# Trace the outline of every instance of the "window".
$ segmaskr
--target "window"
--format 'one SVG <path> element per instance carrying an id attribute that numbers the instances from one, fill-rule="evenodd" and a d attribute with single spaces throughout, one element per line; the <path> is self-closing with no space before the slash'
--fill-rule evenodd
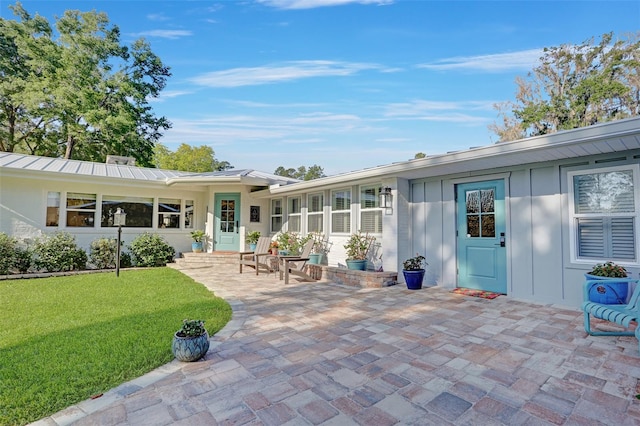
<path id="1" fill-rule="evenodd" d="M 380 186 L 364 186 L 360 188 L 360 229 L 362 232 L 377 233 L 382 233 L 382 210 L 380 207 L 379 202 Z"/>
<path id="2" fill-rule="evenodd" d="M 467 237 L 478 237 L 476 238 L 486 237 L 495 238 L 495 188 L 489 188 L 487 189 L 465 191 L 467 230 Z"/>
<path id="3" fill-rule="evenodd" d="M 72 193 L 67 193 L 66 206 L 66 226 L 71 227 L 95 227 L 96 198 L 96 194 Z"/>
<path id="4" fill-rule="evenodd" d="M 596 261 L 608 260 L 633 262 L 638 260 L 637 248 L 639 218 L 638 205 L 638 189 L 639 169 L 637 165 L 602 169 L 595 172 L 569 172 L 571 197 L 572 235 L 575 246 L 575 258 Z"/>
<path id="5" fill-rule="evenodd" d="M 331 224 L 331 233 L 350 233 L 351 229 L 350 222 L 351 194 L 351 190 L 337 190 L 331 192 L 332 201 Z"/>
<path id="6" fill-rule="evenodd" d="M 301 232 L 301 197 L 289 197 L 288 200 L 288 210 L 287 227 L 288 231 L 295 232 Z"/>
<path id="7" fill-rule="evenodd" d="M 323 232 L 323 218 L 324 198 L 322 192 L 317 194 L 312 194 L 308 195 L 307 216 L 307 232 Z"/>
<path id="8" fill-rule="evenodd" d="M 194 201 L 192 200 L 186 200 L 185 203 L 185 228 L 189 229 L 193 229 L 194 225 Z"/>
<path id="9" fill-rule="evenodd" d="M 45 220 L 46 226 L 50 226 L 55 227 L 59 226 L 60 197 L 60 192 L 48 192 L 47 197 L 46 222 Z"/>
<path id="10" fill-rule="evenodd" d="M 282 230 L 283 220 L 282 199 L 271 199 L 271 232 L 276 233 Z"/>
<path id="11" fill-rule="evenodd" d="M 166 199 L 160 198 L 158 201 L 158 228 L 180 228 L 181 199 Z"/>
<path id="12" fill-rule="evenodd" d="M 102 203 L 102 208 L 101 227 L 113 227 L 113 215 L 119 207 L 126 213 L 126 218 L 125 227 L 152 228 L 153 206 L 154 202 L 153 198 L 139 197 L 115 196 L 103 196 Z M 162 224 L 158 224 L 159 228 Z"/>

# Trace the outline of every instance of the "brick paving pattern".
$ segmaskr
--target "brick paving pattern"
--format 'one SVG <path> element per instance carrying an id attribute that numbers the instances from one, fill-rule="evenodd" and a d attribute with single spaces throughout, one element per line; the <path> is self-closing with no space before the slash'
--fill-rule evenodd
<path id="1" fill-rule="evenodd" d="M 79 404 L 35 423 L 39 425 L 341 425 L 608 425 L 640 425 L 640 401 L 634 397 L 640 392 L 640 355 L 635 337 L 586 337 L 579 310 L 527 303 L 503 296 L 490 300 L 452 294 L 442 287 L 411 291 L 400 286 L 372 289 L 351 287 L 325 282 L 284 284 L 272 275 L 237 274 L 234 267 L 184 268 L 184 272 L 230 302 L 235 312 L 232 321 L 214 337 L 206 359 L 193 363 L 173 362 L 145 376 L 109 391 L 101 398 Z"/>

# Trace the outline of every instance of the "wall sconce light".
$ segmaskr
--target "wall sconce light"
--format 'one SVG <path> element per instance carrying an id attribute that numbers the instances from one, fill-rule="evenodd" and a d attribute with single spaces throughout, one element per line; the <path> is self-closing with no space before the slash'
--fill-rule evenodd
<path id="1" fill-rule="evenodd" d="M 392 207 L 392 189 L 389 187 L 383 187 L 385 188 L 380 188 L 379 198 L 380 202 L 380 207 L 383 208 L 387 209 Z"/>

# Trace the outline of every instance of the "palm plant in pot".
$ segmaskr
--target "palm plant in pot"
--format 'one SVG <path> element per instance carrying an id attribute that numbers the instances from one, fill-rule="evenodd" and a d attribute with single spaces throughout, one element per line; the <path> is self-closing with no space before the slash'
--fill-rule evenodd
<path id="1" fill-rule="evenodd" d="M 344 246 L 347 256 L 346 261 L 348 269 L 357 270 L 367 270 L 367 256 L 372 245 L 375 242 L 376 238 L 368 233 L 363 234 L 360 230 L 356 233 L 352 234 L 347 242 Z"/>
<path id="2" fill-rule="evenodd" d="M 249 243 L 249 247 L 251 251 L 255 251 L 256 247 L 256 245 L 261 235 L 260 231 L 251 231 L 246 234 L 245 240 L 248 245 Z"/>
<path id="3" fill-rule="evenodd" d="M 192 251 L 196 253 L 199 253 L 203 251 L 203 242 L 206 236 L 206 235 L 205 231 L 201 230 L 194 230 L 190 232 L 191 237 L 193 241 L 192 244 Z"/>
<path id="4" fill-rule="evenodd" d="M 417 253 L 415 257 L 410 258 L 403 261 L 403 274 L 408 290 L 414 290 L 421 289 L 425 273 L 425 266 L 428 265 L 425 259 L 425 257 Z"/>
<path id="5" fill-rule="evenodd" d="M 586 290 L 590 301 L 603 304 L 625 304 L 628 293 L 628 282 L 622 281 L 616 281 L 616 279 L 627 277 L 627 272 L 625 268 L 610 261 L 608 261 L 603 264 L 596 264 L 589 273 L 585 274 L 586 279 L 591 283 Z"/>
<path id="6" fill-rule="evenodd" d="M 208 333 L 204 327 L 204 321 L 200 320 L 193 320 L 185 319 L 181 328 L 174 335 L 172 343 L 172 352 L 178 361 L 188 362 L 195 361 L 204 356 L 209 348 L 209 337 Z"/>

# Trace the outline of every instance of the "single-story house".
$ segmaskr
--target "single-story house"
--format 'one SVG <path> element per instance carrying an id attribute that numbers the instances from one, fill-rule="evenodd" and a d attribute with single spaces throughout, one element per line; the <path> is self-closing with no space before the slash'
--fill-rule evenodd
<path id="1" fill-rule="evenodd" d="M 577 306 L 581 303 L 583 275 L 595 264 L 610 260 L 624 266 L 635 279 L 640 271 L 640 118 L 632 118 L 562 132 L 390 164 L 308 181 L 298 181 L 252 170 L 233 170 L 209 173 L 193 173 L 141 168 L 124 164 L 103 164 L 0 152 L 0 231 L 22 239 L 62 229 L 75 235 L 80 245 L 86 247 L 97 237 L 114 235 L 113 214 L 119 206 L 128 214 L 122 237 L 130 241 L 136 234 L 147 231 L 161 234 L 179 252 L 190 251 L 189 230 L 205 229 L 207 251 L 237 251 L 245 249 L 244 234 L 256 230 L 273 235 L 282 230 L 323 233 L 330 242 L 329 265 L 345 263 L 344 241 L 357 230 L 374 234 L 377 246 L 370 261 L 381 262 L 385 270 L 402 270 L 402 261 L 419 253 L 428 258 L 426 285 L 477 288 L 504 293 L 523 300 Z"/>

